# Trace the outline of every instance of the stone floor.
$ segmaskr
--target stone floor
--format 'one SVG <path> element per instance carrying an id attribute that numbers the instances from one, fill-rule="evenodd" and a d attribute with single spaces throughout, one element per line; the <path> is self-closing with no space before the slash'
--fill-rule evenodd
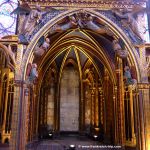
<path id="1" fill-rule="evenodd" d="M 93 149 L 94 146 L 98 146 L 98 145 L 100 146 L 101 144 L 96 141 L 94 141 L 87 139 L 72 137 L 66 137 L 64 138 L 55 140 L 51 140 L 40 142 L 39 147 L 38 145 L 37 150 L 41 150 L 42 147 L 44 148 L 43 150 L 47 150 L 51 147 L 51 150 L 69 150 L 69 146 L 72 145 L 74 145 L 76 148 L 76 150 L 81 149 Z"/>
<path id="2" fill-rule="evenodd" d="M 99 142 L 93 140 L 86 137 L 78 136 L 62 136 L 52 139 L 43 140 L 39 141 L 35 141 L 34 143 L 29 144 L 26 150 L 122 150 L 122 148 L 120 146 L 106 145 Z M 0 144 L 0 150 L 9 150 L 9 149 L 8 145 L 4 145 Z M 73 149 L 69 148 L 70 145 L 75 145 L 75 148 Z M 130 148 L 126 148 L 126 150 L 134 150 L 136 149 Z"/>
<path id="3" fill-rule="evenodd" d="M 28 150 L 122 150 L 122 149 L 119 145 L 118 147 L 114 147 L 111 145 L 105 145 L 97 141 L 88 138 L 84 136 L 63 136 L 50 140 L 44 140 L 39 142 L 35 142 L 33 146 L 33 144 L 28 146 Z M 76 146 L 75 147 L 74 149 L 69 147 L 72 145 Z"/>

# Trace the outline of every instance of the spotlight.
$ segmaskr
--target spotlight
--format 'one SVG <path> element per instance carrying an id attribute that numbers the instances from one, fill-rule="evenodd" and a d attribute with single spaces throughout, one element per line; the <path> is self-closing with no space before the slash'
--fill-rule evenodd
<path id="1" fill-rule="evenodd" d="M 53 137 L 53 133 L 49 133 L 48 136 L 48 138 L 52 139 Z"/>
<path id="2" fill-rule="evenodd" d="M 73 144 L 69 146 L 69 150 L 75 150 L 75 144 L 74 146 Z"/>
<path id="3" fill-rule="evenodd" d="M 50 138 L 52 135 L 52 133 L 49 133 Z"/>
<path id="4" fill-rule="evenodd" d="M 98 136 L 97 135 L 93 135 L 94 140 L 97 140 L 98 138 Z"/>

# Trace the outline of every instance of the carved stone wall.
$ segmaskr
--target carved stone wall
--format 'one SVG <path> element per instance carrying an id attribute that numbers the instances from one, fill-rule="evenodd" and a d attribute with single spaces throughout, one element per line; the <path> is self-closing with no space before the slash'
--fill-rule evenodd
<path id="1" fill-rule="evenodd" d="M 88 86 L 85 92 L 85 126 L 91 125 L 90 124 L 91 122 L 90 118 L 91 120 L 91 95 L 89 87 Z"/>
<path id="2" fill-rule="evenodd" d="M 47 107 L 47 121 L 48 127 L 49 129 L 53 129 L 54 125 L 54 88 L 52 87 L 51 86 L 50 91 L 48 95 L 48 100 L 47 104 L 48 102 Z"/>
<path id="3" fill-rule="evenodd" d="M 77 71 L 72 67 L 66 67 L 64 71 L 62 76 L 61 83 L 60 100 L 60 131 L 78 131 L 79 125 L 79 76 Z"/>

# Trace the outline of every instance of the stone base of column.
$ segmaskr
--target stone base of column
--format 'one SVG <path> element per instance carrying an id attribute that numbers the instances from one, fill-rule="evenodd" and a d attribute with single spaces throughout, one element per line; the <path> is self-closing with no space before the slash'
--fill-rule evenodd
<path id="1" fill-rule="evenodd" d="M 3 131 L 1 137 L 2 135 L 2 143 L 9 143 L 10 142 L 10 138 L 11 134 L 9 133 L 5 133 L 5 131 Z"/>

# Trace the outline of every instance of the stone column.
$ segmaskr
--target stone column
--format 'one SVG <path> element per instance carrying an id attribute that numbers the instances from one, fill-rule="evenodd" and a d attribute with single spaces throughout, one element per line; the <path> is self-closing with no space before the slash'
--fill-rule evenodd
<path id="1" fill-rule="evenodd" d="M 143 93 L 144 107 L 145 121 L 145 131 L 146 145 L 146 150 L 149 149 L 150 149 L 150 99 L 149 95 L 150 97 L 150 92 L 149 94 L 150 90 L 149 91 L 150 88 L 150 85 L 149 88 L 146 89 L 144 89 Z"/>
<path id="2" fill-rule="evenodd" d="M 85 98 L 83 93 L 84 91 L 84 89 L 83 80 L 80 85 L 80 100 L 79 104 L 80 102 L 79 111 L 80 117 L 79 118 L 80 122 L 79 120 L 79 128 L 81 135 L 84 130 L 85 124 L 84 118 L 85 120 Z"/>
<path id="3" fill-rule="evenodd" d="M 140 140 L 140 145 L 138 145 L 139 149 L 140 150 L 147 150 L 146 147 L 145 143 L 146 145 L 145 133 L 144 118 L 144 111 L 143 96 L 143 91 L 141 90 L 139 90 L 139 96 L 138 107 L 139 111 L 138 109 L 139 113 L 139 130 L 138 128 L 139 132 Z M 142 147 L 139 147 L 140 146 Z"/>
<path id="4" fill-rule="evenodd" d="M 36 104 L 35 99 L 35 95 L 36 97 L 35 92 L 34 85 L 32 85 L 34 84 L 30 85 L 29 84 L 28 89 L 29 92 L 28 97 L 25 97 L 24 95 L 24 100 L 27 100 L 28 102 L 28 111 L 27 115 L 29 115 L 30 125 L 31 126 L 27 125 L 31 128 L 28 129 L 30 130 L 29 135 L 29 141 L 35 140 L 37 138 L 36 135 L 35 128 L 36 124 L 35 120 L 37 113 L 36 115 L 35 108 L 35 102 Z M 25 87 L 25 89 L 26 91 L 27 89 L 26 89 L 27 87 Z M 26 118 L 26 115 L 23 116 Z"/>
<path id="5" fill-rule="evenodd" d="M 98 86 L 98 76 L 96 82 L 95 95 L 95 126 L 98 127 L 99 125 L 99 93 L 98 89 L 99 91 Z"/>
<path id="6" fill-rule="evenodd" d="M 55 131 L 58 132 L 59 132 L 60 128 L 60 99 L 59 95 L 60 91 L 59 92 L 60 88 L 59 86 L 61 85 L 57 84 L 56 93 L 55 97 L 56 97 L 54 104 L 54 110 L 55 124 Z"/>
<path id="7" fill-rule="evenodd" d="M 36 113 L 37 113 L 36 116 L 37 117 L 36 120 L 36 136 L 38 140 L 39 134 L 39 129 L 40 121 L 39 123 L 40 117 L 40 99 L 41 93 L 39 89 L 37 88 L 38 93 L 37 91 L 36 96 L 36 104 L 37 102 L 36 106 L 37 104 Z M 41 90 L 42 90 L 42 89 L 41 88 Z"/>
<path id="8" fill-rule="evenodd" d="M 107 120 L 108 120 L 107 110 L 108 108 L 109 98 L 108 93 L 109 95 L 109 78 L 108 71 L 105 67 L 104 76 L 104 86 L 103 84 L 104 90 L 104 103 L 103 101 L 104 108 L 103 106 L 104 110 L 104 130 L 105 136 L 104 134 L 105 138 L 104 138 L 106 142 L 107 142 L 109 138 L 107 137 L 109 137 L 108 132 L 109 129 Z"/>
<path id="9" fill-rule="evenodd" d="M 18 82 L 18 80 L 16 84 L 15 83 L 14 103 L 13 107 L 12 122 L 12 129 L 11 142 L 10 149 L 13 150 L 25 150 L 25 145 L 27 144 L 28 134 L 28 130 L 29 114 L 28 107 L 29 95 L 29 91 L 26 85 L 21 82 L 22 81 Z"/>
<path id="10" fill-rule="evenodd" d="M 28 134 L 28 130 L 29 114 L 28 107 L 29 95 L 29 91 L 27 85 L 26 85 L 21 81 L 15 81 L 14 94 L 13 112 L 12 117 L 12 132 L 11 137 L 10 150 L 25 150 L 25 145 L 27 144 Z"/>
<path id="11" fill-rule="evenodd" d="M 142 150 L 149 150 L 150 148 L 150 106 L 149 91 L 149 85 L 147 84 L 148 85 L 144 87 L 144 84 L 141 84 L 141 86 L 139 90 L 139 109 L 140 121 L 139 119 L 140 123 L 140 138 L 141 148 L 138 149 Z"/>
<path id="12" fill-rule="evenodd" d="M 39 119 L 39 99 L 40 99 L 38 91 L 38 86 L 34 85 L 33 88 L 34 86 L 34 124 L 33 122 L 34 128 L 34 132 L 33 136 L 34 140 L 38 140 L 39 132 L 38 133 L 39 121 L 38 123 Z"/>
<path id="13" fill-rule="evenodd" d="M 117 96 L 116 94 L 117 102 L 117 107 L 116 105 L 117 109 L 116 107 L 117 111 L 117 131 L 115 132 L 118 132 L 117 138 L 118 140 L 117 139 L 118 144 L 124 147 L 125 145 L 125 128 L 124 121 L 125 123 L 124 116 L 124 93 L 123 89 L 124 91 L 123 86 L 124 86 L 123 83 L 123 70 L 122 59 L 118 57 L 116 59 L 116 69 L 117 85 Z"/>
<path id="14" fill-rule="evenodd" d="M 15 82 L 14 91 L 14 96 L 13 105 L 12 120 L 11 130 L 12 130 L 11 134 L 10 145 L 10 150 L 19 150 L 19 113 L 18 115 L 19 111 L 19 105 L 21 94 L 21 90 L 22 92 L 21 87 L 21 81 L 19 84 L 19 80 L 18 82 Z"/>
<path id="15" fill-rule="evenodd" d="M 7 77 L 6 90 L 5 101 L 5 105 L 3 106 L 4 108 L 4 114 L 2 120 L 3 118 L 2 123 L 3 121 L 2 128 L 2 143 L 4 143 L 5 139 L 6 137 L 7 139 L 7 134 L 5 130 L 6 128 L 5 129 L 6 125 L 6 121 L 7 113 L 8 101 L 8 97 L 9 83 L 9 74 L 10 70 L 9 69 L 5 69 L 6 71 Z"/>
<path id="16" fill-rule="evenodd" d="M 99 121 L 103 126 L 104 120 L 104 103 L 103 92 L 102 87 L 99 87 L 99 104 L 100 102 L 99 108 L 100 106 L 99 110 L 99 114 L 100 118 L 99 116 Z"/>
<path id="17" fill-rule="evenodd" d="M 135 133 L 136 141 L 136 145 L 138 145 L 138 149 L 141 150 L 141 144 L 140 139 L 141 141 L 140 134 L 140 123 L 139 108 L 139 92 L 137 89 L 136 92 L 135 90 L 133 94 L 134 98 L 133 103 L 134 108 L 134 112 L 135 116 L 134 114 L 135 122 Z"/>
<path id="18" fill-rule="evenodd" d="M 149 85 L 148 81 L 147 66 L 145 54 L 145 45 L 141 45 L 139 46 L 140 60 L 139 58 L 140 65 L 139 63 L 140 67 L 141 83 L 138 85 L 140 86 L 139 93 L 139 103 L 140 123 L 141 125 L 140 124 L 141 130 L 140 128 L 141 134 L 141 150 L 149 150 L 150 148 L 150 107 L 149 88 L 150 88 Z"/>
<path id="19" fill-rule="evenodd" d="M 131 127 L 132 137 L 131 141 L 134 146 L 136 143 L 135 133 L 134 130 L 135 132 L 134 126 L 135 128 L 134 121 L 134 115 L 133 104 L 134 106 L 133 99 L 134 101 L 133 96 L 133 92 L 132 88 L 129 87 L 130 101 L 129 99 L 130 103 L 130 107 L 131 117 Z"/>
<path id="20" fill-rule="evenodd" d="M 21 118 L 21 110 L 22 112 L 21 108 L 23 99 L 23 83 L 21 79 L 22 78 L 21 71 L 21 67 L 20 69 L 23 53 L 23 45 L 21 44 L 18 45 L 16 60 L 15 77 L 14 94 L 13 108 L 12 115 L 12 123 L 11 127 L 12 133 L 11 131 L 10 146 L 10 150 L 24 150 L 24 149 L 20 149 L 20 144 L 21 146 L 20 140 L 20 136 L 21 138 L 24 136 L 21 137 L 20 135 L 21 134 L 20 131 L 21 130 L 20 126 L 22 125 L 21 120 L 22 119 L 24 118 Z M 23 147 L 25 148 L 25 146 Z"/>
<path id="21" fill-rule="evenodd" d="M 118 117 L 117 106 L 117 89 L 118 91 L 117 86 L 114 86 L 113 91 L 114 95 L 113 93 L 113 104 L 114 118 L 114 130 L 115 128 L 114 135 L 114 144 L 117 144 L 118 142 L 118 133 L 119 135 L 118 130 L 118 126 L 117 121 L 118 123 L 118 119 L 117 115 Z"/>
<path id="22" fill-rule="evenodd" d="M 24 150 L 25 150 L 25 145 L 27 144 L 29 131 L 28 132 L 29 121 L 30 117 L 29 119 L 29 90 L 27 86 L 28 85 L 23 85 L 23 93 L 22 97 L 23 95 L 22 104 L 22 110 L 20 116 L 22 118 L 18 118 L 21 119 L 20 124 L 20 140 L 19 149 Z"/>
<path id="23" fill-rule="evenodd" d="M 94 99 L 95 89 L 93 87 L 91 90 L 91 124 L 93 128 L 94 126 L 94 108 L 95 110 L 94 105 Z"/>

